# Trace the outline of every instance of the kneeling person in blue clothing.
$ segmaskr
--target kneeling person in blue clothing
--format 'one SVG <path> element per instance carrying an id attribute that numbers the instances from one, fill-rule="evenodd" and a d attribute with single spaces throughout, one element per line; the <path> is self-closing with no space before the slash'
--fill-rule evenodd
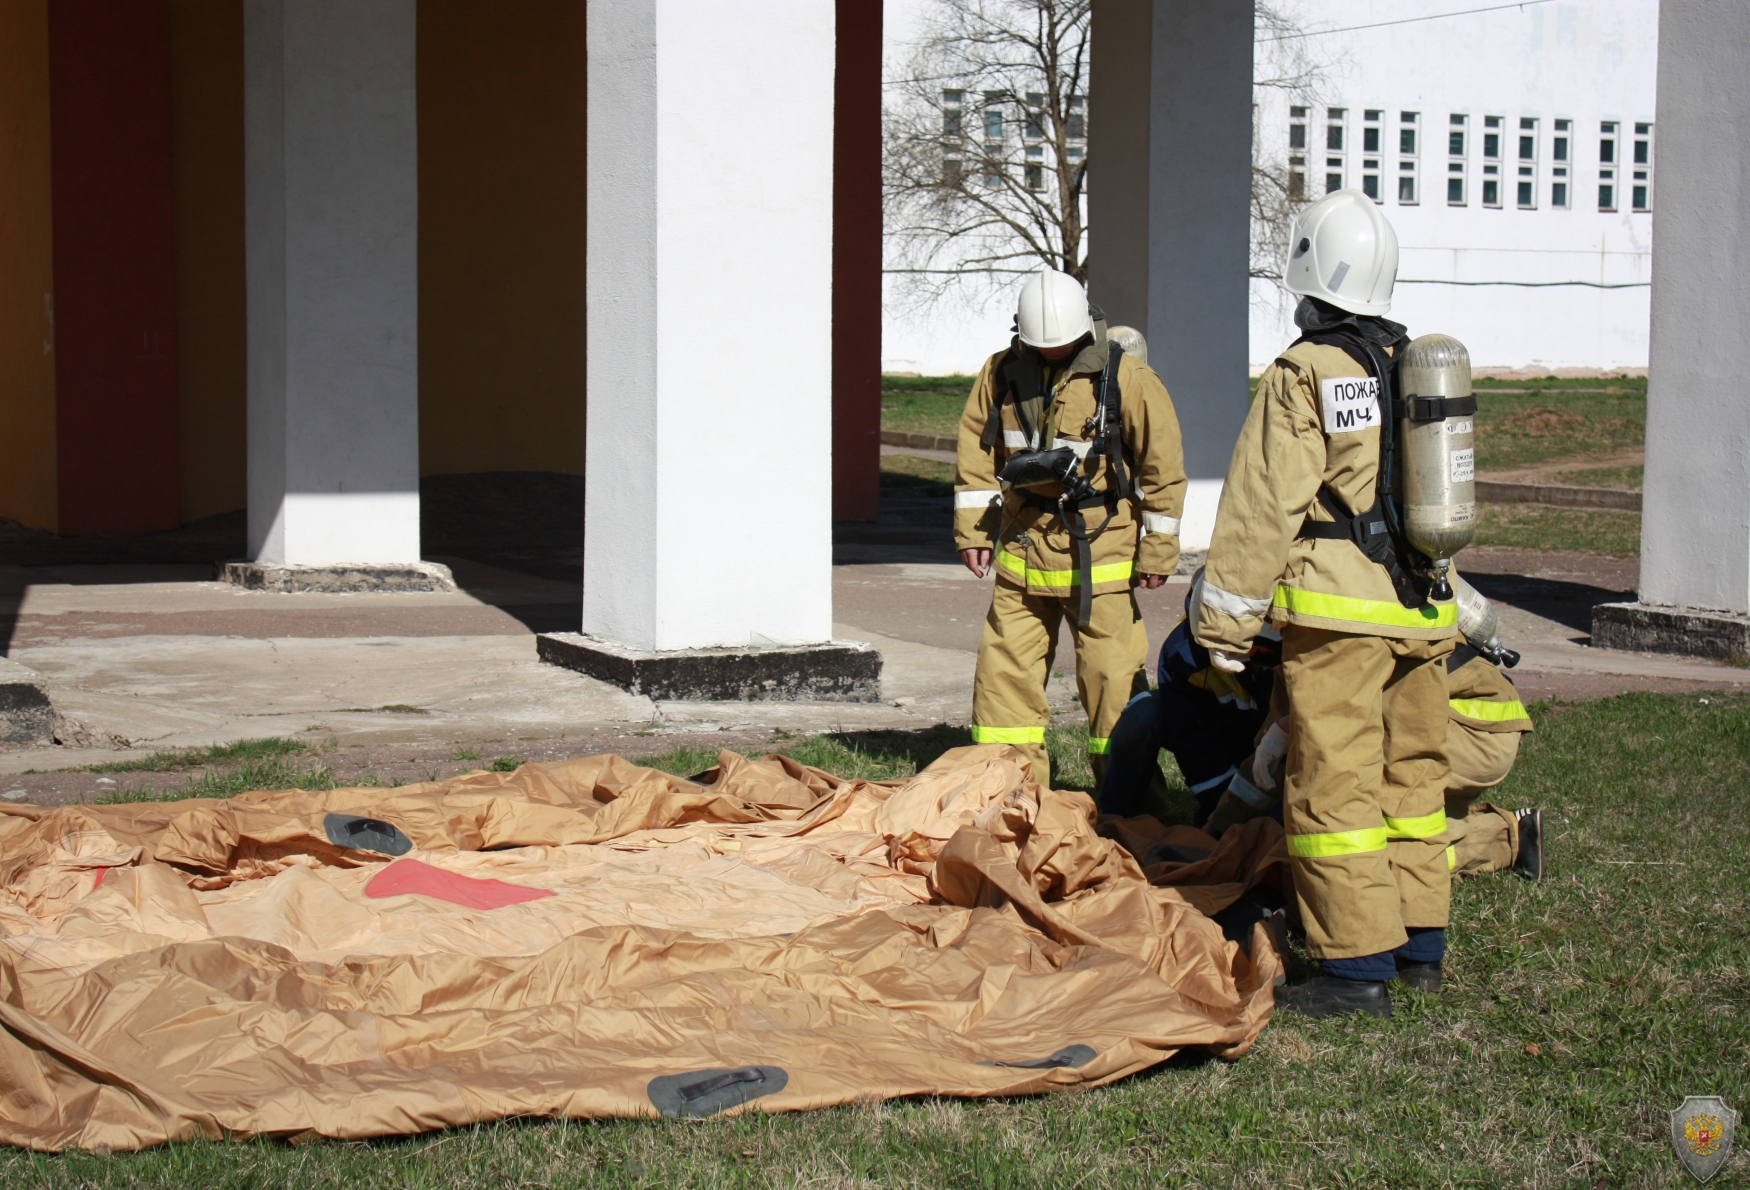
<path id="1" fill-rule="evenodd" d="M 1172 753 L 1198 806 L 1194 825 L 1203 825 L 1235 775 L 1239 762 L 1249 755 L 1268 714 L 1281 647 L 1279 634 L 1267 626 L 1258 636 L 1242 673 L 1233 674 L 1211 666 L 1208 651 L 1193 639 L 1193 627 L 1187 618 L 1172 631 L 1160 652 L 1156 688 L 1132 697 L 1112 732 L 1106 767 L 1097 797 L 1100 813 L 1129 817 L 1149 812 L 1164 783 L 1156 758 L 1162 748 Z M 1193 607 L 1198 572 L 1187 608 Z"/>

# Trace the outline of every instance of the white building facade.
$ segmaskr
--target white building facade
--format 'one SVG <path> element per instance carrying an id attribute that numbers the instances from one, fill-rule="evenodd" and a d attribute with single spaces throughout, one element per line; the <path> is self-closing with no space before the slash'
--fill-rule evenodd
<path id="1" fill-rule="evenodd" d="M 1392 315 L 1416 334 L 1438 330 L 1466 341 L 1477 367 L 1543 373 L 1640 370 L 1647 366 L 1653 208 L 1656 202 L 1657 135 L 1654 107 L 1658 27 L 1657 0 L 1558 0 L 1455 14 L 1449 0 L 1315 0 L 1295 9 L 1309 60 L 1323 65 L 1314 95 L 1258 87 L 1254 146 L 1260 166 L 1282 170 L 1308 199 L 1345 186 L 1363 190 L 1380 202 L 1401 243 L 1399 278 Z M 1254 282 L 1251 362 L 1262 367 L 1292 336 L 1293 299 L 1268 281 Z"/>
<path id="2" fill-rule="evenodd" d="M 1309 91 L 1255 87 L 1254 155 L 1260 165 L 1298 178 L 1308 200 L 1345 185 L 1373 194 L 1398 233 L 1402 252 L 1393 316 L 1415 334 L 1438 330 L 1464 340 L 1478 369 L 1546 375 L 1639 372 L 1647 366 L 1652 211 L 1656 203 L 1657 125 L 1654 108 L 1658 27 L 1658 0 L 1550 0 L 1469 10 L 1456 0 L 1305 0 L 1280 6 L 1301 31 L 1301 59 L 1317 68 Z M 889 311 L 884 324 L 883 368 L 932 374 L 973 371 L 1007 340 L 1011 313 L 999 298 L 982 307 L 946 300 L 927 316 Z M 1293 338 L 1293 298 L 1266 279 L 1252 282 L 1249 360 L 1256 372 Z M 932 0 L 888 0 L 889 69 L 904 59 L 900 44 Z M 1258 42 L 1256 78 L 1270 78 L 1284 47 Z M 1100 185 L 1100 162 L 1093 160 L 1089 191 Z M 1097 254 L 1098 223 L 1089 232 Z"/>

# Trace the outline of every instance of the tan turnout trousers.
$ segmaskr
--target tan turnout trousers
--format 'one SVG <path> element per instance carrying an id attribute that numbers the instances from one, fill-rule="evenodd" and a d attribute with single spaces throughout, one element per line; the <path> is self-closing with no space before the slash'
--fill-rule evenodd
<path id="1" fill-rule="evenodd" d="M 1521 737 L 1519 732 L 1475 732 L 1456 722 L 1449 725 L 1448 742 L 1450 773 L 1446 793 L 1446 811 L 1448 822 L 1448 867 L 1455 876 L 1502 870 L 1512 865 L 1518 851 L 1518 823 L 1513 811 L 1476 801 L 1481 793 L 1504 780 L 1513 766 Z"/>
<path id="2" fill-rule="evenodd" d="M 1078 692 L 1088 718 L 1088 747 L 1096 778 L 1102 774 L 1110 734 L 1131 696 L 1146 689 L 1147 632 L 1131 589 L 1094 595 L 1089 628 L 1077 633 L 1075 600 L 1038 596 L 1001 581 L 996 582 L 978 654 L 973 699 L 973 737 L 976 742 L 1009 743 L 1023 750 L 1033 762 L 1033 779 L 1049 788 L 1051 777 L 1044 736 L 1051 716 L 1045 691 L 1061 625 L 1067 621 L 1075 641 Z"/>
<path id="3" fill-rule="evenodd" d="M 1455 640 L 1423 640 L 1352 634 L 1291 624 L 1284 626 L 1282 674 L 1290 705 L 1290 743 L 1285 775 L 1285 823 L 1298 903 L 1311 955 L 1321 959 L 1353 958 L 1391 951 L 1407 942 L 1406 927 L 1446 927 L 1450 896 L 1445 810 L 1448 708 L 1446 660 Z"/>

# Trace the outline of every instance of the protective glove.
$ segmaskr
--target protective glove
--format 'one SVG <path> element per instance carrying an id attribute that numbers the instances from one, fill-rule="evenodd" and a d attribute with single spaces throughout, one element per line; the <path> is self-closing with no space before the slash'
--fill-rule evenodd
<path id="1" fill-rule="evenodd" d="M 1277 785 L 1270 771 L 1274 764 L 1285 756 L 1289 740 L 1288 733 L 1281 720 L 1272 724 L 1255 751 L 1252 766 L 1252 783 L 1260 790 L 1273 791 Z"/>
<path id="2" fill-rule="evenodd" d="M 1244 658 L 1235 656 L 1218 649 L 1208 649 L 1211 664 L 1217 669 L 1230 674 L 1238 674 L 1243 672 L 1246 667 Z"/>

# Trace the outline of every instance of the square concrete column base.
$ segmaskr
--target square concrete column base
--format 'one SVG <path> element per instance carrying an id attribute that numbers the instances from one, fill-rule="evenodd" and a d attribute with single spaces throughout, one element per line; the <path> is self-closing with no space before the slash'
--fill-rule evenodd
<path id="1" fill-rule="evenodd" d="M 441 564 L 425 562 L 378 564 L 338 564 L 323 566 L 300 566 L 248 561 L 223 563 L 219 568 L 219 579 L 247 589 L 282 593 L 413 592 L 454 592 L 457 588 L 449 568 Z"/>
<path id="2" fill-rule="evenodd" d="M 49 745 L 55 742 L 56 715 L 40 676 L 33 671 L 7 658 L 0 658 L 0 745 Z"/>
<path id="3" fill-rule="evenodd" d="M 655 700 L 728 701 L 774 700 L 871 702 L 880 700 L 881 654 L 867 645 L 845 641 L 791 647 L 642 651 L 578 633 L 551 633 L 537 635 L 537 653 L 543 661 L 568 668 Z"/>
<path id="4" fill-rule="evenodd" d="M 1732 661 L 1750 661 L 1750 617 L 1722 611 L 1631 603 L 1612 603 L 1593 607 L 1592 643 L 1597 647 L 1646 652 L 1678 654 Z"/>

